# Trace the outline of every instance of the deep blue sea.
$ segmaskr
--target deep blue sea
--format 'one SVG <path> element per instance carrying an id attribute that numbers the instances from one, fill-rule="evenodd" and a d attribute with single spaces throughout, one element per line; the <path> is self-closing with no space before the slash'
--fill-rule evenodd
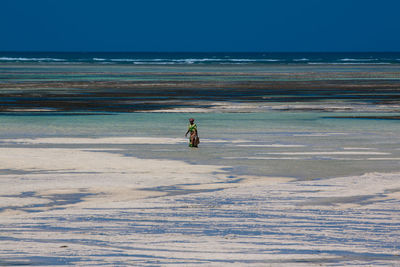
<path id="1" fill-rule="evenodd" d="M 353 64 L 400 64 L 400 52 L 367 52 L 327 53 L 319 53 L 321 52 L 307 53 L 305 52 L 299 53 L 219 53 L 164 52 L 78 52 L 0 52 L 0 63 L 11 62 L 41 62 L 48 63 L 52 62 L 61 63 L 91 63 L 114 64 L 153 64 L 157 65 L 178 64 L 342 64 L 346 65 Z"/>

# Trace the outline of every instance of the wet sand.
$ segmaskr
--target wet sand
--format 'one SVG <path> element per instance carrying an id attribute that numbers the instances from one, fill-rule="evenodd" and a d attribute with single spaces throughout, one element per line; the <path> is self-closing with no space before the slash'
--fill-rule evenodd
<path id="1" fill-rule="evenodd" d="M 0 187 L 0 236 L 2 265 L 140 265 L 223 265 L 227 264 L 303 266 L 318 265 L 397 265 L 400 260 L 398 239 L 400 232 L 400 214 L 397 209 L 400 202 L 400 173 L 369 173 L 365 175 L 306 181 L 285 177 L 235 176 L 225 169 L 230 166 L 196 165 L 174 160 L 141 159 L 119 153 L 104 145 L 130 142 L 160 144 L 165 141 L 151 138 L 97 138 L 43 138 L 14 140 L 11 147 L 0 147 L 1 181 L 4 186 Z M 86 144 L 95 146 L 91 148 L 68 147 L 60 148 L 53 147 L 62 144 Z M 28 147 L 34 142 L 49 146 L 40 148 Z M 374 151 L 361 151 L 368 154 Z M 13 140 L 2 140 L 7 143 Z"/>

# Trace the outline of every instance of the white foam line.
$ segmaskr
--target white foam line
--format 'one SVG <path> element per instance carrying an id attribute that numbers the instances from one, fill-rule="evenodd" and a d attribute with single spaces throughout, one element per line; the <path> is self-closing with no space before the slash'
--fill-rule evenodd
<path id="1" fill-rule="evenodd" d="M 368 148 L 354 147 L 345 147 L 342 149 L 347 150 L 373 150 L 376 148 Z"/>
<path id="2" fill-rule="evenodd" d="M 0 61 L 66 61 L 65 59 L 53 58 L 31 58 L 17 57 L 19 58 L 11 57 L 0 57 Z"/>
<path id="3" fill-rule="evenodd" d="M 252 141 L 244 140 L 239 140 L 241 139 L 235 140 L 231 140 L 217 139 L 201 138 L 199 139 L 205 143 L 243 143 L 250 142 Z"/>
<path id="4" fill-rule="evenodd" d="M 229 159 L 246 160 L 306 160 L 310 158 L 296 157 L 223 157 L 223 159 Z"/>
<path id="5" fill-rule="evenodd" d="M 346 133 L 313 133 L 309 134 L 295 134 L 292 136 L 303 136 L 307 137 L 308 136 L 317 137 L 338 135 L 349 135 Z"/>
<path id="6" fill-rule="evenodd" d="M 4 139 L 0 141 L 10 143 L 35 144 L 176 144 L 184 142 L 187 142 L 187 140 L 183 138 L 173 138 L 141 137 L 109 137 L 105 138 L 48 138 L 26 139 Z"/>
<path id="7" fill-rule="evenodd" d="M 400 160 L 400 158 L 367 158 L 367 160 Z"/>
<path id="8" fill-rule="evenodd" d="M 266 153 L 264 154 L 279 155 L 391 155 L 391 153 L 381 152 L 370 152 L 350 151 L 337 151 L 331 152 L 323 151 L 325 152 L 320 151 L 322 152 L 276 152 Z"/>
<path id="9" fill-rule="evenodd" d="M 363 161 L 366 159 L 362 158 L 348 158 L 332 157 L 333 158 L 329 158 L 329 160 L 333 160 L 348 161 Z"/>
<path id="10" fill-rule="evenodd" d="M 362 58 L 358 59 L 348 58 L 344 58 L 339 60 L 340 61 L 375 61 L 379 59 L 371 58 Z"/>
<path id="11" fill-rule="evenodd" d="M 153 110 L 139 111 L 137 112 L 144 113 L 210 113 L 211 111 L 211 110 L 204 108 L 175 108 L 171 109 L 167 109 Z"/>
<path id="12" fill-rule="evenodd" d="M 265 145 L 261 145 L 247 144 L 249 145 L 244 144 L 242 145 L 236 145 L 239 147 L 273 147 L 280 148 L 278 147 L 287 148 L 294 147 L 292 148 L 301 147 L 306 147 L 303 145 L 292 145 L 276 144 Z"/>
<path id="13" fill-rule="evenodd" d="M 389 161 L 395 161 L 399 160 L 400 162 L 400 158 L 363 158 L 333 158 L 315 159 L 311 157 L 223 157 L 223 159 L 227 159 L 246 160 L 330 160 L 351 161 L 359 161 L 366 160 L 375 161 L 373 160 L 382 161 L 386 160 Z"/>
<path id="14" fill-rule="evenodd" d="M 389 65 L 392 63 L 384 62 L 367 62 L 369 63 L 363 62 L 342 62 L 338 63 L 330 62 L 309 62 L 306 64 L 315 65 Z"/>
<path id="15" fill-rule="evenodd" d="M 188 142 L 188 138 L 179 138 L 157 137 L 113 137 L 91 138 L 71 138 L 56 137 L 52 138 L 41 138 L 1 139 L 0 140 L 1 143 L 26 144 L 178 144 Z M 205 143 L 240 143 L 251 142 L 247 140 L 234 140 L 230 141 L 221 139 L 213 139 L 204 138 L 200 139 Z"/>
<path id="16" fill-rule="evenodd" d="M 254 143 L 258 141 L 244 140 L 239 140 L 241 139 L 237 140 L 232 140 L 231 142 L 236 144 L 247 143 Z"/>

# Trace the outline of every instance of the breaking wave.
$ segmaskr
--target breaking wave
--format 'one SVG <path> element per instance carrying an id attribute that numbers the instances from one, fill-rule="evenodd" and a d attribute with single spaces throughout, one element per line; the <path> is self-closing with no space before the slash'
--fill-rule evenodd
<path id="1" fill-rule="evenodd" d="M 87 52 L 83 53 L 61 52 L 0 52 L 0 62 L 4 64 L 8 62 L 19 63 L 29 62 L 66 64 L 123 64 L 172 65 L 174 64 L 179 65 L 202 64 L 206 65 L 233 64 L 261 65 L 268 64 L 370 64 L 400 64 L 400 53 L 295 53 L 188 53 L 155 53 L 149 52 L 145 53 L 125 52 Z"/>
<path id="2" fill-rule="evenodd" d="M 0 57 L 0 61 L 45 61 L 50 62 L 48 61 L 53 61 L 57 62 L 66 61 L 66 59 L 52 58 L 35 58 L 17 57 Z"/>
<path id="3" fill-rule="evenodd" d="M 358 61 L 362 62 L 367 61 L 374 61 L 379 60 L 374 58 L 368 59 L 363 58 L 359 59 L 347 58 L 343 58 L 338 61 L 342 61 L 347 62 L 347 61 L 354 62 Z"/>

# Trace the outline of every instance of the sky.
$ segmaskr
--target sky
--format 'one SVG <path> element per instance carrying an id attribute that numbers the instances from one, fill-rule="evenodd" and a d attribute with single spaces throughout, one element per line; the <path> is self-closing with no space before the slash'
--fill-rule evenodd
<path id="1" fill-rule="evenodd" d="M 68 0 L 0 0 L 0 51 L 98 51 L 203 52 L 340 52 L 400 51 L 400 0 L 394 0 L 229 0 Z"/>

